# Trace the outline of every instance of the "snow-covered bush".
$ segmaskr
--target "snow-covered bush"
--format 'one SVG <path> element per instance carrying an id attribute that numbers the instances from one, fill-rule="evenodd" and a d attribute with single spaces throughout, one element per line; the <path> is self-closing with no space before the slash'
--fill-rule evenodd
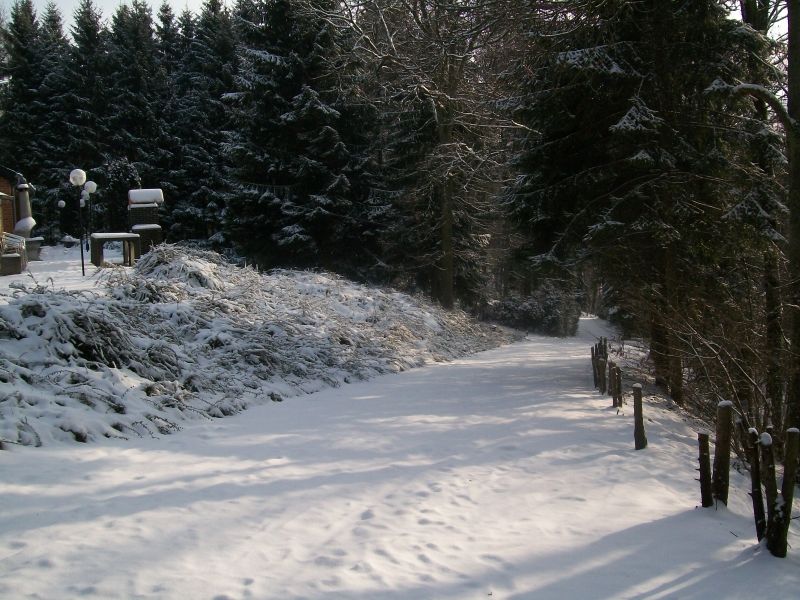
<path id="1" fill-rule="evenodd" d="M 250 404 L 283 398 L 436 361 L 442 361 L 499 345 L 512 339 L 509 332 L 478 324 L 460 312 L 448 312 L 404 294 L 358 285 L 331 274 L 289 271 L 262 274 L 253 269 L 234 266 L 213 252 L 161 244 L 140 259 L 134 269 L 112 268 L 106 270 L 100 286 L 92 293 L 60 291 L 39 286 L 17 290 L 0 309 L 0 382 L 11 392 L 0 396 L 0 441 L 37 445 L 58 439 L 88 441 L 103 436 L 155 435 L 179 429 L 181 421 L 193 417 L 219 417 L 240 411 Z"/>
<path id="2" fill-rule="evenodd" d="M 490 319 L 509 326 L 547 335 L 562 336 L 571 336 L 576 333 L 580 314 L 580 305 L 574 296 L 548 282 L 540 287 L 527 297 L 513 296 L 495 302 L 489 305 L 488 315 Z"/>

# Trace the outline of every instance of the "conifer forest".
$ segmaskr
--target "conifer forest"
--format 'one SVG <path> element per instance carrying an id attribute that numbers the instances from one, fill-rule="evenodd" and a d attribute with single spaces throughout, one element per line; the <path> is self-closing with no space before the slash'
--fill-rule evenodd
<path id="1" fill-rule="evenodd" d="M 800 35 L 800 0 L 233 0 L 206 0 L 198 14 L 134 0 L 103 16 L 92 0 L 83 0 L 74 15 L 61 15 L 53 3 L 37 14 L 31 0 L 14 0 L 2 22 L 0 109 L 0 163 L 19 171 L 36 187 L 33 208 L 39 234 L 52 243 L 76 231 L 76 215 L 57 206 L 75 194 L 66 177 L 72 168 L 84 168 L 99 187 L 87 221 L 93 231 L 122 231 L 129 188 L 162 188 L 166 201 L 160 215 L 168 242 L 190 242 L 235 256 L 264 268 L 320 269 L 425 295 L 447 308 L 458 306 L 483 318 L 558 335 L 572 335 L 581 311 L 601 315 L 650 346 L 655 377 L 675 402 L 712 418 L 719 400 L 731 400 L 745 428 L 772 429 L 779 447 L 784 429 L 800 425 Z"/>

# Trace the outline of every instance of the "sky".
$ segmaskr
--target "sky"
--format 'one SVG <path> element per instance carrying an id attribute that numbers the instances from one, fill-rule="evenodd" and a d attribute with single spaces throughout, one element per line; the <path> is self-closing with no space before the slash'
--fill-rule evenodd
<path id="1" fill-rule="evenodd" d="M 80 3 L 80 0 L 55 0 L 56 5 L 60 8 L 67 30 L 71 25 L 72 19 L 72 15 Z M 95 5 L 99 8 L 104 18 L 109 19 L 120 4 L 129 3 L 131 0 L 94 0 Z M 204 0 L 168 0 L 176 14 L 178 14 L 188 7 L 191 11 L 197 13 Z M 49 0 L 33 0 L 38 15 L 42 14 Z M 5 15 L 8 15 L 14 0 L 0 0 L 0 4 Z M 162 0 L 148 0 L 148 2 L 152 7 L 155 15 Z"/>

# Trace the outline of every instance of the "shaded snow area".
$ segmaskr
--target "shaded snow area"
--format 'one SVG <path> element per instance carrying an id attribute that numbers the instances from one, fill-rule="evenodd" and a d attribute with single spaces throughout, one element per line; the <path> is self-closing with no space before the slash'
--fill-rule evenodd
<path id="1" fill-rule="evenodd" d="M 486 599 L 511 600 L 657 598 L 792 598 L 800 587 L 800 536 L 793 525 L 789 558 L 777 559 L 756 543 L 745 477 L 733 472 L 730 508 L 698 508 L 696 433 L 680 413 L 645 397 L 648 448 L 634 451 L 632 409 L 611 410 L 611 399 L 592 390 L 589 349 L 596 335 L 607 334 L 599 321 L 584 319 L 575 340 L 537 337 L 444 364 L 437 364 L 254 407 L 229 418 L 193 421 L 171 437 L 98 440 L 95 444 L 53 443 L 37 448 L 15 446 L 0 455 L 0 598 L 371 600 Z M 302 285 L 315 286 L 316 277 L 305 276 Z"/>
<path id="2" fill-rule="evenodd" d="M 505 343 L 512 337 L 507 331 L 477 324 L 462 313 L 448 313 L 409 296 L 358 285 L 328 274 L 283 271 L 264 275 L 252 269 L 235 267 L 216 254 L 162 244 L 138 261 L 135 269 L 107 268 L 86 280 L 97 284 L 90 289 L 60 289 L 57 282 L 17 278 L 0 310 L 0 381 L 5 389 L 0 400 L 0 440 L 42 446 L 57 440 L 95 441 L 104 437 L 133 437 L 165 434 L 179 429 L 187 419 L 223 417 L 253 405 L 423 365 L 428 362 L 448 360 Z"/>

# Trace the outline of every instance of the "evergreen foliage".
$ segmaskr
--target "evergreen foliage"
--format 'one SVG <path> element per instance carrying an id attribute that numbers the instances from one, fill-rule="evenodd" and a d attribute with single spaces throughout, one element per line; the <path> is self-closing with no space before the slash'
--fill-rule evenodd
<path id="1" fill-rule="evenodd" d="M 286 0 L 270 0 L 265 2 L 241 2 L 237 9 L 237 28 L 241 33 L 239 56 L 241 68 L 237 78 L 236 91 L 228 95 L 233 121 L 232 131 L 227 147 L 233 165 L 232 178 L 233 193 L 226 217 L 227 231 L 231 238 L 267 264 L 286 264 L 305 267 L 314 266 L 347 271 L 369 256 L 366 252 L 355 258 L 352 251 L 354 243 L 369 251 L 369 243 L 361 234 L 375 223 L 365 211 L 366 188 L 358 179 L 362 176 L 364 164 L 348 141 L 359 138 L 346 130 L 356 122 L 343 123 L 342 95 L 326 72 L 326 65 L 336 57 L 338 42 L 335 31 L 312 14 L 301 11 L 297 3 Z"/>
<path id="2" fill-rule="evenodd" d="M 169 215 L 165 223 L 171 236 L 179 239 L 211 237 L 220 230 L 222 212 L 225 206 L 227 194 L 227 165 L 222 143 L 223 132 L 227 129 L 228 116 L 221 97 L 232 88 L 236 65 L 232 16 L 219 0 L 207 0 L 197 20 L 185 13 L 181 18 L 180 26 L 182 38 L 179 43 L 185 44 L 181 62 L 173 77 L 174 95 L 168 106 L 172 135 L 179 141 L 167 182 L 172 195 L 169 201 Z"/>

